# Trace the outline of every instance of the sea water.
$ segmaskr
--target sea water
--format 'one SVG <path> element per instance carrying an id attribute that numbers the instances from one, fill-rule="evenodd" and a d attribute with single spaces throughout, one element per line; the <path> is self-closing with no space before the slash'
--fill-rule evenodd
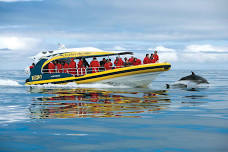
<path id="1" fill-rule="evenodd" d="M 96 84 L 78 85 L 71 83 L 67 85 L 48 85 L 28 87 L 24 86 L 24 82 L 27 77 L 23 71 L 18 70 L 14 71 L 1 71 L 0 76 L 0 152 L 29 152 L 70 151 L 74 152 L 78 151 L 82 152 L 86 151 L 101 152 L 99 151 L 128 152 L 148 151 L 163 152 L 169 151 L 176 152 L 208 151 L 206 152 L 228 152 L 228 71 L 224 70 L 196 70 L 195 73 L 202 76 L 208 80 L 210 84 L 206 86 L 190 86 L 186 88 L 171 87 L 170 89 L 166 89 L 165 84 L 172 84 L 183 76 L 189 75 L 191 71 L 185 70 L 170 70 L 159 75 L 156 80 L 151 83 L 148 88 L 133 88 L 126 86 L 113 86 L 105 84 Z"/>

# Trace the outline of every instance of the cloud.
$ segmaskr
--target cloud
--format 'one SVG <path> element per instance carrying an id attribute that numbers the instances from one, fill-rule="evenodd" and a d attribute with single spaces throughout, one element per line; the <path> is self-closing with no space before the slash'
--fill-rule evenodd
<path id="1" fill-rule="evenodd" d="M 113 49 L 114 50 L 120 51 L 125 50 L 126 52 L 127 49 L 123 47 L 119 46 L 114 46 Z"/>
<path id="2" fill-rule="evenodd" d="M 199 45 L 191 44 L 193 45 L 188 45 L 184 50 L 184 52 L 179 55 L 181 55 L 180 58 L 182 62 L 188 62 L 209 63 L 217 63 L 228 62 L 228 48 L 219 46 L 214 46 L 210 44 Z"/>
<path id="3" fill-rule="evenodd" d="M 154 48 L 150 48 L 148 49 L 152 51 L 157 50 L 159 54 L 159 60 L 162 62 L 167 61 L 169 62 L 178 61 L 178 57 L 176 52 L 177 51 L 171 48 L 169 48 L 162 46 L 158 46 Z"/>
<path id="4" fill-rule="evenodd" d="M 228 48 L 220 47 L 213 46 L 209 44 L 202 45 L 198 45 L 192 44 L 194 45 L 190 45 L 185 48 L 185 51 L 188 52 L 228 52 Z"/>
<path id="5" fill-rule="evenodd" d="M 189 45 L 185 46 L 184 51 L 178 50 L 176 50 L 172 48 L 168 48 L 164 46 L 160 45 L 153 48 L 150 48 L 148 49 L 152 51 L 157 50 L 159 55 L 160 61 L 161 62 L 167 61 L 170 62 L 174 62 L 179 64 L 186 63 L 190 64 L 201 63 L 205 64 L 210 63 L 227 63 L 228 61 L 228 48 L 227 48 L 223 46 L 214 46 L 210 44 L 205 44 L 199 45 L 191 44 L 193 45 Z"/>
<path id="6" fill-rule="evenodd" d="M 180 59 L 182 59 L 179 61 L 186 63 L 206 63 L 204 64 L 211 63 L 227 63 L 228 61 L 228 54 L 217 54 L 205 53 L 200 52 L 196 53 L 183 53 L 179 55 L 181 55 Z"/>
<path id="7" fill-rule="evenodd" d="M 36 46 L 40 41 L 37 39 L 32 38 L 28 37 L 24 37 L 8 36 L 2 36 L 4 37 L 0 37 L 0 49 L 6 49 L 4 48 L 11 50 L 21 50 L 30 49 Z"/>
<path id="8" fill-rule="evenodd" d="M 195 0 L 187 2 L 182 2 L 181 0 L 165 1 L 152 1 L 148 0 L 136 1 L 127 0 L 123 1 L 121 0 L 109 1 L 105 0 L 91 1 L 61 0 L 54 1 L 45 1 L 42 3 L 29 5 L 26 3 L 11 5 L 12 4 L 2 5 L 0 9 L 1 22 L 0 25 L 10 24 L 27 25 L 29 28 L 8 30 L 10 32 L 20 32 L 28 34 L 31 31 L 38 34 L 41 33 L 50 33 L 50 37 L 54 37 L 54 33 L 62 30 L 66 37 L 71 37 L 75 39 L 90 40 L 98 40 L 102 39 L 107 40 L 118 40 L 118 39 L 126 41 L 130 40 L 151 41 L 171 41 L 208 40 L 227 40 L 228 32 L 227 16 L 228 10 L 225 6 L 227 2 L 221 0 L 217 1 L 205 0 L 199 1 Z M 7 1 L 22 2 L 26 0 L 9 0 Z M 0 0 L 5 3 L 7 0 Z"/>
<path id="9" fill-rule="evenodd" d="M 0 0 L 0 2 L 24 2 L 37 1 L 44 1 L 42 0 Z"/>

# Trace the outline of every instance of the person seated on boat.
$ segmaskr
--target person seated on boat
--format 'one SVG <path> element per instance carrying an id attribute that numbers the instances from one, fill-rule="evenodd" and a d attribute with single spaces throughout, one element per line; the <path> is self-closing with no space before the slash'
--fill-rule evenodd
<path id="1" fill-rule="evenodd" d="M 48 69 L 49 73 L 55 73 L 55 66 L 53 62 L 50 62 L 48 65 Z"/>
<path id="2" fill-rule="evenodd" d="M 77 72 L 79 76 L 84 75 L 85 75 L 85 67 L 83 61 L 82 57 L 81 59 L 80 57 L 78 64 L 77 63 L 78 71 Z"/>
<path id="3" fill-rule="evenodd" d="M 119 57 L 115 57 L 117 58 L 114 60 L 114 65 L 116 66 L 117 63 L 119 59 Z"/>
<path id="4" fill-rule="evenodd" d="M 93 57 L 93 60 L 91 61 L 90 66 L 92 69 L 92 73 L 100 72 L 99 71 L 100 64 L 99 61 L 95 58 L 97 57 Z"/>
<path id="5" fill-rule="evenodd" d="M 35 63 L 31 63 L 33 64 L 30 66 L 29 65 L 30 70 L 34 68 L 35 67 Z"/>
<path id="6" fill-rule="evenodd" d="M 85 68 L 89 67 L 89 65 L 85 58 L 83 58 L 83 64 Z"/>
<path id="7" fill-rule="evenodd" d="M 123 67 L 124 63 L 122 59 L 123 58 L 116 57 L 116 60 L 114 62 L 116 68 L 120 68 Z"/>
<path id="8" fill-rule="evenodd" d="M 133 65 L 141 65 L 141 60 L 135 57 L 133 63 Z"/>
<path id="9" fill-rule="evenodd" d="M 68 69 L 69 65 L 68 65 L 67 61 L 63 61 L 62 63 L 63 67 L 63 73 L 68 73 Z"/>
<path id="10" fill-rule="evenodd" d="M 149 62 L 151 63 L 155 63 L 155 61 L 153 57 L 153 54 L 151 54 Z"/>
<path id="11" fill-rule="evenodd" d="M 62 73 L 63 69 L 62 71 L 62 66 L 61 61 L 57 61 L 57 66 L 56 64 L 57 68 L 57 73 Z"/>
<path id="12" fill-rule="evenodd" d="M 132 65 L 133 65 L 134 59 L 134 57 L 132 55 L 131 58 L 128 59 L 129 64 Z"/>
<path id="13" fill-rule="evenodd" d="M 101 62 L 100 60 L 100 66 L 101 66 L 100 70 L 103 71 L 105 70 L 104 66 L 106 62 L 106 59 L 104 57 Z"/>
<path id="14" fill-rule="evenodd" d="M 128 60 L 126 56 L 124 59 L 124 66 L 126 67 L 131 65 Z"/>
<path id="15" fill-rule="evenodd" d="M 111 59 L 107 59 L 105 65 L 104 66 L 106 70 L 108 70 L 112 69 L 112 64 Z"/>
<path id="16" fill-rule="evenodd" d="M 42 72 L 45 73 L 49 73 L 48 65 L 50 64 L 46 64 L 43 68 Z"/>
<path id="17" fill-rule="evenodd" d="M 104 67 L 105 63 L 106 63 L 106 59 L 104 57 L 101 62 L 100 60 L 100 66 L 103 67 Z"/>
<path id="18" fill-rule="evenodd" d="M 155 62 L 153 63 L 159 62 L 159 57 L 156 50 L 155 49 L 153 56 Z"/>
<path id="19" fill-rule="evenodd" d="M 68 69 L 69 67 L 69 73 L 73 75 L 76 75 L 76 63 L 73 58 L 71 58 L 71 63 L 70 61 L 69 65 Z"/>
<path id="20" fill-rule="evenodd" d="M 150 63 L 149 53 L 148 55 L 147 53 L 143 61 L 143 64 L 147 64 Z"/>

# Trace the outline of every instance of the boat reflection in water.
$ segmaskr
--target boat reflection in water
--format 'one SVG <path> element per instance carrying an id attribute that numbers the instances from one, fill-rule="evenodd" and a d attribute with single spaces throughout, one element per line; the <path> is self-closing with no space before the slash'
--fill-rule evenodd
<path id="1" fill-rule="evenodd" d="M 149 90 L 143 91 L 141 90 L 137 92 L 127 89 L 122 91 L 118 89 L 119 90 L 111 89 L 109 90 L 81 88 L 69 89 L 46 89 L 44 88 L 36 90 L 32 89 L 29 91 L 32 93 L 42 93 L 42 97 L 36 97 L 31 105 L 29 109 L 31 114 L 31 117 L 35 119 L 45 119 L 66 118 L 105 117 L 142 117 L 144 114 L 163 109 L 167 109 L 170 103 L 168 96 L 164 90 L 154 91 Z M 47 94 L 50 96 L 43 96 L 43 94 Z"/>

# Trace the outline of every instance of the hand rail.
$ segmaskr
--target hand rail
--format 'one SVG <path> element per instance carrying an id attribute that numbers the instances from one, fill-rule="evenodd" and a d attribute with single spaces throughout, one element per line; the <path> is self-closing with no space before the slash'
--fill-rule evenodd
<path id="1" fill-rule="evenodd" d="M 56 69 L 58 68 L 52 69 L 42 69 L 42 73 L 47 74 L 52 74 L 63 73 L 67 73 L 71 74 L 75 76 L 80 76 L 85 75 L 91 73 L 95 73 L 103 71 L 107 71 L 108 70 L 104 68 L 106 67 L 90 67 L 86 68 L 68 68 Z M 111 69 L 121 68 L 125 66 L 112 66 Z"/>

